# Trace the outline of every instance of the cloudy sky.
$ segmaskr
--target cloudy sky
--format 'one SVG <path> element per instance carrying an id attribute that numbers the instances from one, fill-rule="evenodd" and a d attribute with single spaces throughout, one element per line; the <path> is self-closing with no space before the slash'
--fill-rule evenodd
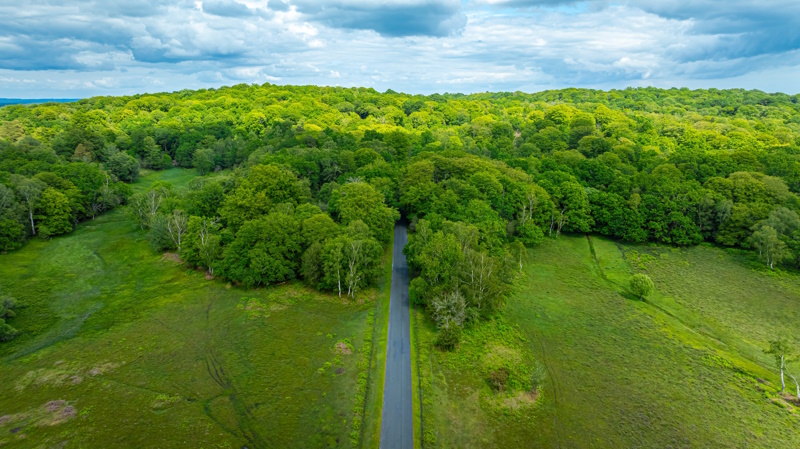
<path id="1" fill-rule="evenodd" d="M 539 90 L 574 86 L 606 89 L 630 86 L 750 88 L 794 94 L 800 92 L 800 0 L 652 0 L 632 1 L 488 0 L 123 0 L 0 0 L 0 97 L 30 98 L 128 94 L 249 83 L 303 84 L 363 86 L 416 93 Z"/>

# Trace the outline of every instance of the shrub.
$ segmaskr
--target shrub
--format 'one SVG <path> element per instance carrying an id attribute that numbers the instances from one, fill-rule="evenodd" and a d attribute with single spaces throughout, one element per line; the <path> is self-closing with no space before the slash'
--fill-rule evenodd
<path id="1" fill-rule="evenodd" d="M 446 350 L 451 350 L 458 346 L 460 342 L 462 333 L 462 328 L 459 326 L 452 325 L 447 328 L 442 327 L 439 331 L 434 345 Z"/>
<path id="2" fill-rule="evenodd" d="M 631 279 L 630 284 L 630 288 L 632 292 L 642 300 L 651 293 L 654 288 L 654 285 L 651 279 L 647 275 L 643 274 L 635 274 Z"/>
<path id="3" fill-rule="evenodd" d="M 536 361 L 533 368 L 531 375 L 531 391 L 535 391 L 539 389 L 539 387 L 543 386 L 545 380 L 547 376 L 547 372 L 545 367 L 540 362 Z"/>
<path id="4" fill-rule="evenodd" d="M 500 367 L 490 373 L 489 380 L 490 385 L 494 391 L 498 392 L 505 391 L 508 380 L 510 373 L 509 369 L 505 367 Z"/>

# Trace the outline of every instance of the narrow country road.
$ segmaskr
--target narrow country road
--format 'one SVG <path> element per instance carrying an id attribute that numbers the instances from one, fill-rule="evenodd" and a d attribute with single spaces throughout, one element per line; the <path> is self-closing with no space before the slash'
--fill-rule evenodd
<path id="1" fill-rule="evenodd" d="M 384 392 L 380 444 L 380 449 L 413 449 L 411 368 L 410 347 L 409 274 L 405 256 L 402 251 L 407 241 L 407 225 L 398 223 L 395 227 L 390 302 L 390 308 Z"/>

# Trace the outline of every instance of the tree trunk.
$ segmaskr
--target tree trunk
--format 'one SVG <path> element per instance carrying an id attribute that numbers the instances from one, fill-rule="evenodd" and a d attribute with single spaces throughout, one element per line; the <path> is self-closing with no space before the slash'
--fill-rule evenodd
<path id="1" fill-rule="evenodd" d="M 35 235 L 36 235 L 36 233 L 33 216 L 33 210 L 31 209 L 29 209 L 29 215 L 31 224 L 32 234 Z"/>
<path id="2" fill-rule="evenodd" d="M 785 388 L 784 371 L 784 357 L 782 354 L 781 359 L 781 374 L 782 392 L 785 392 Z"/>

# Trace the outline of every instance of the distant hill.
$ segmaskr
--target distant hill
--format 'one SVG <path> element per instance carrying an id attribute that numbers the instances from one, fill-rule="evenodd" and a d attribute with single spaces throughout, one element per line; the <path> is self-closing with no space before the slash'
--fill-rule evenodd
<path id="1" fill-rule="evenodd" d="M 66 103 L 78 101 L 80 99 L 54 98 L 28 99 L 0 98 L 0 107 L 3 106 L 17 104 L 34 104 L 49 103 L 53 102 L 58 103 Z"/>

